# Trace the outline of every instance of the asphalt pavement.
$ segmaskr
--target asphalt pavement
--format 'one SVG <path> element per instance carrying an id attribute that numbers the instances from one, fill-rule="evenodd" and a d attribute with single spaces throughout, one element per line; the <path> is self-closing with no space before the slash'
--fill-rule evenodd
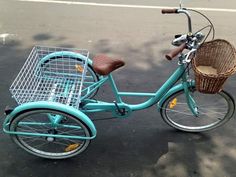
<path id="1" fill-rule="evenodd" d="M 60 1 L 34 2 L 11 0 L 1 0 L 0 5 L 0 104 L 1 125 L 5 117 L 3 113 L 6 105 L 17 106 L 10 94 L 9 87 L 19 71 L 34 45 L 84 48 L 90 51 L 91 57 L 98 53 L 102 53 L 119 56 L 125 60 L 126 66 L 113 73 L 120 91 L 152 92 L 157 89 L 173 71 L 177 63 L 168 61 L 163 57 L 169 50 L 174 48 L 170 43 L 174 35 L 186 32 L 187 28 L 186 16 L 178 15 L 161 15 L 159 6 L 178 7 L 178 1 L 168 0 L 151 1 L 134 0 L 120 0 L 116 1 L 106 0 L 87 0 L 84 5 L 77 3 L 60 3 Z M 98 132 L 97 136 L 84 153 L 73 158 L 65 160 L 46 160 L 31 155 L 23 151 L 12 142 L 9 136 L 0 131 L 0 177 L 125 177 L 236 177 L 235 165 L 236 161 L 236 139 L 235 117 L 222 127 L 212 131 L 195 134 L 177 131 L 165 124 L 155 106 L 146 110 L 135 112 L 129 119 L 116 119 L 100 121 L 94 121 Z M 185 6 L 198 8 L 210 18 L 216 27 L 216 38 L 224 38 L 236 46 L 236 26 L 235 22 L 236 14 L 236 2 L 232 0 L 224 1 L 214 0 L 183 0 Z M 236 98 L 236 77 L 232 76 L 227 82 L 224 88 Z M 195 31 L 207 24 L 199 15 L 193 15 L 193 27 Z M 114 101 L 110 90 L 107 85 L 99 91 L 99 97 L 103 97 L 107 100 Z M 97 114 L 90 114 L 91 119 L 97 119 L 111 116 L 105 112 Z M 127 101 L 136 103 L 143 100 L 129 98 Z M 122 4 L 126 6 L 114 6 Z"/>

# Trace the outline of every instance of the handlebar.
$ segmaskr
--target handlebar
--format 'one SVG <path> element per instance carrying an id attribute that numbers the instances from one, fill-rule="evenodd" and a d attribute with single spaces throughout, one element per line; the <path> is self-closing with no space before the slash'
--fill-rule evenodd
<path id="1" fill-rule="evenodd" d="M 166 14 L 179 13 L 183 13 L 187 16 L 188 22 L 188 32 L 191 33 L 192 33 L 192 27 L 191 18 L 190 14 L 187 9 L 183 8 L 179 8 L 181 9 L 162 9 L 161 12 L 162 14 Z"/>
<path id="2" fill-rule="evenodd" d="M 162 9 L 161 12 L 163 14 L 175 14 L 173 13 L 177 14 L 182 13 L 186 15 L 187 16 L 188 24 L 188 31 L 187 36 L 191 36 L 192 34 L 192 27 L 191 18 L 190 14 L 187 9 L 183 8 L 178 8 L 180 9 Z M 183 51 L 183 50 L 187 48 L 187 44 L 185 42 L 178 47 L 174 49 L 169 53 L 165 55 L 166 59 L 171 60 L 174 58 Z"/>
<path id="3" fill-rule="evenodd" d="M 170 53 L 165 55 L 166 59 L 171 60 L 174 58 L 184 50 L 187 46 L 187 45 L 188 44 L 184 43 L 182 44 L 178 47 L 169 52 Z"/>
<path id="4" fill-rule="evenodd" d="M 174 13 L 178 13 L 178 9 L 162 9 L 161 13 L 162 11 L 162 14 L 169 14 Z"/>

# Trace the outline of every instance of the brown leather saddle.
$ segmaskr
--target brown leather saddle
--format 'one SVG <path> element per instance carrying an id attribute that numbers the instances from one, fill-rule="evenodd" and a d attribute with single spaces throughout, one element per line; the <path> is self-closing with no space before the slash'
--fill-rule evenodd
<path id="1" fill-rule="evenodd" d="M 96 56 L 93 59 L 93 63 L 92 65 L 95 72 L 101 75 L 107 75 L 113 71 L 125 65 L 125 62 L 120 59 L 117 59 L 109 57 L 103 54 L 100 54 Z"/>

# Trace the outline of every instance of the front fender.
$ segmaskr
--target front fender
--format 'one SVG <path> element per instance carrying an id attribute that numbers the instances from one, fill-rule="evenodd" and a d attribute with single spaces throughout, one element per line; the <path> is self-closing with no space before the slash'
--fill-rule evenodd
<path id="1" fill-rule="evenodd" d="M 4 122 L 3 127 L 4 132 L 6 133 L 8 132 L 8 128 L 7 128 L 11 120 L 16 116 L 22 113 L 22 112 L 29 111 L 33 109 L 50 109 L 66 113 L 71 115 L 77 118 L 85 124 L 90 129 L 92 136 L 91 138 L 95 138 L 97 133 L 96 129 L 93 123 L 89 118 L 89 117 L 82 112 L 77 109 L 73 108 L 74 107 L 69 106 L 59 103 L 53 102 L 40 101 L 36 102 L 33 102 L 25 103 L 16 107 L 12 112 L 8 114 Z"/>

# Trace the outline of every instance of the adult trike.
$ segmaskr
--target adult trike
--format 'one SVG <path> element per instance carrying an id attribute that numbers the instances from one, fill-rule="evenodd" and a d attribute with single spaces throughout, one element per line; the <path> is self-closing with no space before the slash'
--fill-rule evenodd
<path id="1" fill-rule="evenodd" d="M 97 133 L 96 128 L 92 121 L 86 114 L 93 112 L 110 111 L 114 117 L 121 118 L 126 118 L 130 116 L 133 111 L 142 110 L 150 107 L 156 105 L 164 121 L 171 126 L 177 129 L 188 132 L 198 132 L 210 130 L 220 126 L 226 122 L 233 116 L 235 108 L 234 101 L 230 94 L 222 90 L 214 94 L 204 94 L 197 91 L 195 87 L 195 80 L 190 78 L 189 72 L 191 64 L 191 60 L 199 47 L 206 37 L 203 35 L 202 30 L 208 28 L 212 29 L 212 24 L 194 33 L 193 34 L 190 15 L 190 10 L 182 8 L 177 9 L 163 9 L 161 13 L 165 14 L 169 13 L 176 14 L 182 13 L 186 15 L 188 20 L 188 30 L 187 34 L 177 35 L 172 44 L 178 47 L 165 56 L 170 60 L 174 58 L 178 58 L 178 65 L 176 69 L 173 73 L 159 89 L 152 93 L 120 92 L 117 87 L 111 73 L 125 64 L 123 60 L 111 58 L 102 54 L 95 56 L 92 61 L 89 57 L 89 52 L 85 50 L 38 46 L 34 47 L 24 65 L 11 86 L 10 91 L 18 106 L 14 108 L 7 107 L 5 111 L 6 117 L 3 127 L 5 133 L 10 134 L 15 143 L 28 152 L 39 157 L 54 159 L 60 159 L 72 157 L 83 152 L 88 146 L 91 140 L 95 138 Z M 94 99 L 99 88 L 106 83 L 109 83 L 114 94 L 115 102 L 106 102 Z M 128 104 L 123 101 L 123 97 L 143 97 L 148 98 L 144 102 L 137 104 Z"/>

